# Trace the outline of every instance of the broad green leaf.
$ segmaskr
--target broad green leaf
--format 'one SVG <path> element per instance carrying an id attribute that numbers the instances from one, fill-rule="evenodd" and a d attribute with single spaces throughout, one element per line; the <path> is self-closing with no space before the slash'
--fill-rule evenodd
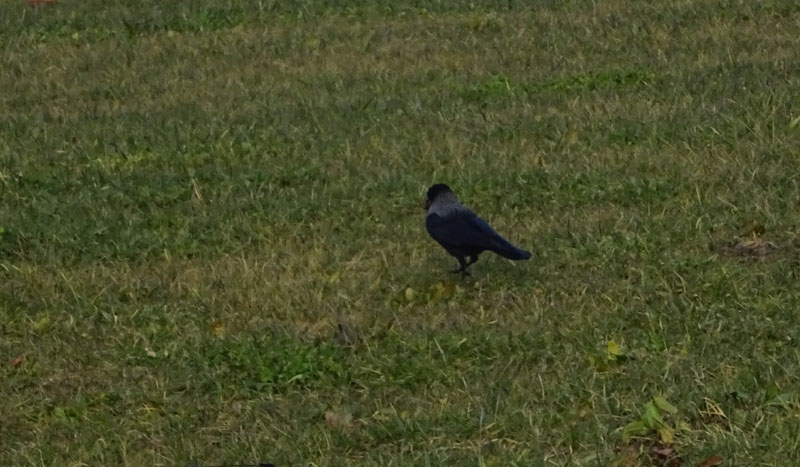
<path id="1" fill-rule="evenodd" d="M 651 332 L 649 334 L 650 346 L 652 350 L 657 351 L 664 351 L 667 347 L 666 343 L 664 339 L 661 335 Z"/>
<path id="2" fill-rule="evenodd" d="M 656 396 L 652 399 L 657 408 L 664 412 L 672 414 L 676 414 L 678 410 L 675 406 L 670 403 L 662 396 Z"/>
<path id="3" fill-rule="evenodd" d="M 622 438 L 624 442 L 628 442 L 631 438 L 639 436 L 643 436 L 647 434 L 651 429 L 641 420 L 637 420 L 630 423 L 623 428 Z"/>
<path id="4" fill-rule="evenodd" d="M 652 401 L 646 404 L 644 413 L 642 417 L 642 421 L 650 428 L 656 428 L 660 426 L 664 423 L 660 413 L 658 409 Z"/>
<path id="5" fill-rule="evenodd" d="M 32 327 L 36 331 L 41 331 L 48 327 L 50 323 L 50 318 L 47 316 L 43 316 L 38 320 L 34 322 Z"/>
<path id="6" fill-rule="evenodd" d="M 771 383 L 766 389 L 766 392 L 765 397 L 766 401 L 769 401 L 777 397 L 780 392 L 780 388 L 775 383 Z"/>

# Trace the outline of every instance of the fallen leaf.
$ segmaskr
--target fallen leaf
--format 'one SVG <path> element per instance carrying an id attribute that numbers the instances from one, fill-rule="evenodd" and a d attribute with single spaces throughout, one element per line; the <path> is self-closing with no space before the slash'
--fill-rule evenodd
<path id="1" fill-rule="evenodd" d="M 673 449 L 668 447 L 653 447 L 652 452 L 660 456 L 664 457 L 668 457 L 672 455 L 673 451 Z"/>
<path id="2" fill-rule="evenodd" d="M 702 462 L 698 467 L 713 467 L 721 465 L 723 463 L 723 459 L 720 457 L 715 455 L 709 457 Z"/>
<path id="3" fill-rule="evenodd" d="M 621 354 L 618 345 L 614 340 L 610 340 L 607 345 L 607 353 L 609 357 L 615 357 Z"/>
<path id="4" fill-rule="evenodd" d="M 674 431 L 671 427 L 664 426 L 660 428 L 659 427 L 658 432 L 662 443 L 666 444 L 670 444 L 674 443 Z"/>
<path id="5" fill-rule="evenodd" d="M 434 287 L 431 296 L 432 300 L 437 301 L 444 300 L 448 299 L 454 295 L 456 291 L 456 285 L 451 282 L 438 282 Z"/>
<path id="6" fill-rule="evenodd" d="M 405 291 L 405 297 L 408 302 L 412 302 L 413 301 L 416 294 L 415 290 L 409 287 Z"/>
<path id="7" fill-rule="evenodd" d="M 18 366 L 22 363 L 23 359 L 22 356 L 20 356 L 16 358 L 11 362 L 10 361 L 10 366 L 14 367 Z"/>
<path id="8" fill-rule="evenodd" d="M 681 467 L 683 460 L 678 454 L 675 449 L 672 448 L 659 443 L 657 443 L 650 447 L 650 454 L 651 464 L 666 467 Z"/>

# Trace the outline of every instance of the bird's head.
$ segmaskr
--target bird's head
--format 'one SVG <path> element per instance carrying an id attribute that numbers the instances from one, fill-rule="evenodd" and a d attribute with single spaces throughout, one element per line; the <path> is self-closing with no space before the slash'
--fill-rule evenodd
<path id="1" fill-rule="evenodd" d="M 428 210 L 430 206 L 438 196 L 448 193 L 452 194 L 452 191 L 446 184 L 438 183 L 433 185 L 428 189 L 426 199 L 424 203 L 424 209 Z"/>

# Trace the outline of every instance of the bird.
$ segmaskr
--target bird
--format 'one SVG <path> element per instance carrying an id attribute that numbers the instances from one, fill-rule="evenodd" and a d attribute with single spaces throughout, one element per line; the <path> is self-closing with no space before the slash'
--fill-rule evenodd
<path id="1" fill-rule="evenodd" d="M 425 224 L 427 230 L 431 237 L 443 247 L 447 252 L 458 260 L 460 267 L 450 272 L 462 274 L 462 278 L 470 275 L 467 268 L 478 260 L 479 254 L 487 250 L 491 251 L 510 260 L 526 260 L 531 257 L 531 253 L 513 245 L 496 232 L 488 223 L 460 202 L 448 185 L 441 183 L 436 183 L 428 189 L 424 207 L 427 212 Z"/>

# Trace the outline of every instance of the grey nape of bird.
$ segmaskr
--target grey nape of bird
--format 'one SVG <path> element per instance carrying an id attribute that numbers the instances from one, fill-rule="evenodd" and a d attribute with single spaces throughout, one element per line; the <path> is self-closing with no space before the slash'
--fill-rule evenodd
<path id="1" fill-rule="evenodd" d="M 486 222 L 465 206 L 461 204 L 453 192 L 447 185 L 439 183 L 429 187 L 424 207 L 427 211 L 426 228 L 431 237 L 436 241 L 450 254 L 458 260 L 460 267 L 450 272 L 460 273 L 464 276 L 469 275 L 467 268 L 478 260 L 479 253 L 488 250 L 511 260 L 523 260 L 531 258 L 531 253 L 516 247 L 501 236 Z"/>

